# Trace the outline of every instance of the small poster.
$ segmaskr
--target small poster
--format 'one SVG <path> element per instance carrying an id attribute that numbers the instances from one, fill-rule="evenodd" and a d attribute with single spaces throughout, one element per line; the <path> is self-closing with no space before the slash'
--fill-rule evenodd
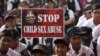
<path id="1" fill-rule="evenodd" d="M 26 9 L 22 9 L 22 15 L 21 13 L 22 17 L 22 37 L 46 37 L 50 38 L 55 37 L 63 37 L 64 35 L 64 29 L 63 20 L 64 22 L 63 17 L 63 10 L 61 9 L 34 9 L 30 8 L 32 9 L 28 8 Z"/>

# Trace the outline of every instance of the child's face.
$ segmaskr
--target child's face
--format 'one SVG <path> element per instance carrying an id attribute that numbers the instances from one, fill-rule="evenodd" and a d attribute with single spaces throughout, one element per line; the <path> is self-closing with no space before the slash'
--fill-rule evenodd
<path id="1" fill-rule="evenodd" d="M 16 20 L 14 19 L 10 19 L 6 22 L 6 26 L 9 28 L 15 28 L 16 24 Z"/>
<path id="2" fill-rule="evenodd" d="M 70 40 L 70 41 L 72 45 L 73 46 L 77 48 L 78 47 L 81 45 L 82 39 L 83 36 L 77 35 L 75 35 L 71 37 Z"/>
<path id="3" fill-rule="evenodd" d="M 59 43 L 59 45 L 58 43 L 55 47 L 55 51 L 58 55 L 62 55 L 66 54 L 67 51 L 68 53 L 69 48 L 64 44 Z"/>
<path id="4" fill-rule="evenodd" d="M 0 49 L 3 51 L 7 51 L 9 48 L 9 46 L 11 42 L 11 37 L 9 36 L 5 37 L 1 37 L 0 42 Z"/>

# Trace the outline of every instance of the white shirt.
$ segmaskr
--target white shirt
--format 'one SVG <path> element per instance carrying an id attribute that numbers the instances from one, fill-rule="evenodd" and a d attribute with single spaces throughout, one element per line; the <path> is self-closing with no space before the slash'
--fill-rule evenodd
<path id="1" fill-rule="evenodd" d="M 92 1 L 91 0 L 87 0 L 88 3 Z"/>
<path id="2" fill-rule="evenodd" d="M 27 45 L 23 43 L 19 42 L 19 44 L 17 48 L 14 50 L 19 53 L 27 48 Z"/>
<path id="3" fill-rule="evenodd" d="M 64 24 L 67 25 L 73 23 L 74 20 L 75 22 L 75 18 L 74 13 L 72 10 L 68 9 L 67 8 L 69 17 L 70 18 L 66 21 L 68 22 Z"/>
<path id="4" fill-rule="evenodd" d="M 7 4 L 7 11 L 11 11 L 13 9 L 13 5 L 11 1 L 8 1 Z"/>
<path id="5" fill-rule="evenodd" d="M 100 35 L 100 24 L 98 25 L 93 29 L 92 34 L 93 38 L 92 41 L 96 40 Z M 91 41 L 90 48 L 93 49 L 93 45 Z"/>
<path id="6" fill-rule="evenodd" d="M 2 55 L 0 52 L 0 56 L 22 56 L 17 52 L 15 51 L 10 48 L 9 47 L 7 54 L 6 55 Z"/>
<path id="7" fill-rule="evenodd" d="M 0 28 L 0 32 L 1 32 L 5 29 L 5 25 L 2 25 Z"/>
<path id="8" fill-rule="evenodd" d="M 75 9 L 76 11 L 80 11 L 81 10 L 78 0 L 74 0 L 75 2 Z"/>
<path id="9" fill-rule="evenodd" d="M 20 0 L 20 3 L 24 1 L 26 1 L 29 5 L 30 1 L 30 0 Z"/>
<path id="10" fill-rule="evenodd" d="M 96 46 L 97 52 L 97 56 L 100 56 L 100 24 L 98 25 L 94 28 L 92 32 L 93 40 L 92 41 L 96 40 L 97 38 L 97 48 Z M 90 46 L 92 50 L 93 49 L 94 49 L 92 42 Z"/>
<path id="11" fill-rule="evenodd" d="M 74 12 L 72 10 L 68 9 L 69 18 L 71 19 L 75 19 Z"/>
<path id="12" fill-rule="evenodd" d="M 100 35 L 100 24 L 98 25 L 94 28 L 92 32 L 93 40 L 97 39 Z"/>
<path id="13" fill-rule="evenodd" d="M 82 25 L 85 26 L 92 28 L 92 29 L 96 26 L 93 21 L 93 18 L 92 18 L 88 20 Z"/>
<path id="14" fill-rule="evenodd" d="M 8 52 L 7 53 L 8 56 L 21 56 L 19 53 L 9 48 Z"/>
<path id="15" fill-rule="evenodd" d="M 79 19 L 77 25 L 75 26 L 81 27 L 83 26 L 81 25 L 85 24 L 83 23 L 87 21 L 85 16 L 83 14 Z"/>
<path id="16" fill-rule="evenodd" d="M 81 54 L 85 54 L 87 56 L 94 55 L 93 51 L 89 48 L 85 46 L 81 45 L 81 47 L 78 54 L 76 54 L 71 45 L 71 49 L 70 49 L 68 53 L 67 51 L 67 56 L 80 56 Z"/>
<path id="17" fill-rule="evenodd" d="M 100 37 L 99 35 L 97 42 L 97 56 L 100 56 Z"/>

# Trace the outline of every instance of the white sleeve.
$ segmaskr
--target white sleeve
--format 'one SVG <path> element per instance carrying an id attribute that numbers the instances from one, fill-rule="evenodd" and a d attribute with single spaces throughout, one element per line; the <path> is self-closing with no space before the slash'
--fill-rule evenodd
<path id="1" fill-rule="evenodd" d="M 91 0 L 87 0 L 87 2 L 91 2 Z"/>
<path id="2" fill-rule="evenodd" d="M 83 14 L 79 19 L 78 22 L 76 26 L 80 27 L 84 24 L 85 20 L 85 18 Z"/>
<path id="3" fill-rule="evenodd" d="M 10 1 L 7 5 L 7 11 L 8 11 L 12 10 L 13 6 L 11 2 Z"/>
<path id="4" fill-rule="evenodd" d="M 88 55 L 86 56 L 94 56 L 94 54 L 93 50 L 89 48 L 87 51 Z"/>
<path id="5" fill-rule="evenodd" d="M 80 11 L 81 9 L 78 1 L 77 0 L 73 0 L 75 1 L 75 7 L 76 11 Z"/>
<path id="6" fill-rule="evenodd" d="M 85 23 L 81 26 L 84 26 L 91 27 L 91 24 L 94 24 L 92 23 L 93 19 L 92 18 L 88 20 L 84 22 Z"/>
<path id="7" fill-rule="evenodd" d="M 92 32 L 93 40 L 97 39 L 100 35 L 100 24 L 94 28 Z"/>
<path id="8" fill-rule="evenodd" d="M 100 37 L 99 35 L 97 42 L 97 56 L 100 56 Z"/>
<path id="9" fill-rule="evenodd" d="M 87 20 L 86 22 L 83 22 L 85 23 L 81 26 L 88 26 L 89 24 Z"/>
<path id="10" fill-rule="evenodd" d="M 69 13 L 69 18 L 72 19 L 74 19 L 75 18 L 74 13 L 72 10 L 69 10 L 68 15 Z"/>
<path id="11" fill-rule="evenodd" d="M 97 42 L 97 44 L 99 44 L 100 46 L 100 37 L 99 35 Z"/>
<path id="12" fill-rule="evenodd" d="M 5 25 L 4 25 L 0 27 L 0 32 L 1 32 L 5 29 Z"/>

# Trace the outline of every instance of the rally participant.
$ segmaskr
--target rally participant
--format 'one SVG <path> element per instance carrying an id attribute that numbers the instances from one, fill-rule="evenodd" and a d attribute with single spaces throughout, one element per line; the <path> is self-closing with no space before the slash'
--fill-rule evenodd
<path id="1" fill-rule="evenodd" d="M 0 56 L 7 56 L 5 55 L 10 56 L 22 56 L 17 52 L 15 51 L 10 48 L 10 45 L 13 35 L 10 31 L 9 33 L 6 29 L 4 31 L 0 33 Z"/>
<path id="2" fill-rule="evenodd" d="M 31 55 L 27 48 L 28 46 L 26 44 L 19 42 L 19 37 L 20 39 L 19 35 L 20 36 L 18 31 L 14 29 L 10 29 L 9 31 L 9 29 L 7 30 L 13 34 L 13 36 L 10 44 L 10 48 L 14 50 L 24 56 L 31 56 Z"/>
<path id="3" fill-rule="evenodd" d="M 74 13 L 72 10 L 68 8 L 68 5 L 66 1 L 62 3 L 61 4 L 59 8 L 63 9 L 64 11 L 64 22 L 65 30 L 66 32 L 68 28 L 72 26 L 73 26 L 74 22 L 75 22 L 75 18 Z"/>
<path id="4" fill-rule="evenodd" d="M 90 19 L 91 19 L 92 15 L 91 11 L 92 13 L 92 5 L 91 4 L 87 4 L 84 8 L 83 11 L 83 15 L 79 17 L 78 22 L 76 26 L 81 27 L 83 26 L 84 22 L 85 22 Z"/>
<path id="5" fill-rule="evenodd" d="M 35 45 L 33 48 L 32 56 L 49 56 L 49 53 L 47 52 L 49 52 L 46 46 L 41 44 L 37 44 L 39 45 Z"/>
<path id="6" fill-rule="evenodd" d="M 87 26 L 93 29 L 99 24 L 100 24 L 100 4 L 94 4 L 92 7 L 92 18 L 88 20 L 85 22 L 84 22 L 83 26 Z"/>
<path id="7" fill-rule="evenodd" d="M 56 39 L 54 42 L 55 46 L 54 47 L 55 54 L 51 56 L 66 56 L 66 54 L 69 50 L 69 42 L 63 39 Z"/>
<path id="8" fill-rule="evenodd" d="M 1 32 L 6 29 L 14 29 L 18 30 L 19 33 L 21 33 L 21 29 L 16 25 L 16 18 L 13 16 L 7 16 L 5 19 L 5 24 L 1 26 L 0 31 Z"/>
<path id="9" fill-rule="evenodd" d="M 68 51 L 67 55 L 72 56 L 83 56 L 81 55 L 86 56 L 94 56 L 94 55 L 93 51 L 89 48 L 81 44 L 82 42 L 83 35 L 87 33 L 86 32 L 81 30 L 81 28 L 77 27 L 72 27 L 68 29 L 67 34 L 70 40 L 70 44 L 71 42 L 69 53 Z"/>
<path id="10" fill-rule="evenodd" d="M 82 30 L 86 32 L 86 34 L 84 36 L 83 41 L 83 45 L 85 45 L 89 47 L 92 39 L 93 38 L 92 35 L 92 29 L 89 27 L 81 27 Z"/>

